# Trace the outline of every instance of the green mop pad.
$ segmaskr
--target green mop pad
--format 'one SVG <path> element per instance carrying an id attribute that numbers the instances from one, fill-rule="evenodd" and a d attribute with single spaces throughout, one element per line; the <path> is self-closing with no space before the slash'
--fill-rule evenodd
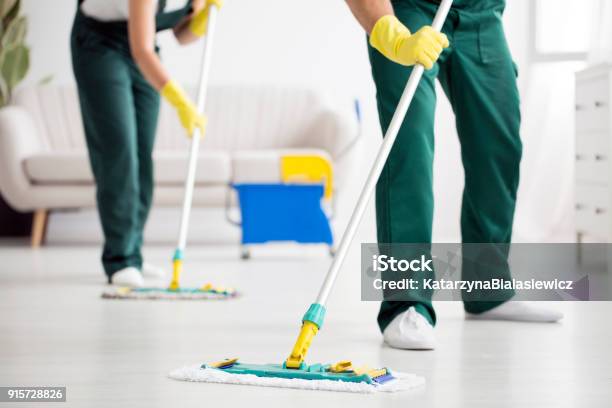
<path id="1" fill-rule="evenodd" d="M 371 384 L 375 382 L 381 384 L 395 379 L 387 368 L 378 369 L 362 368 L 358 369 L 354 369 L 349 361 L 344 361 L 334 364 L 315 364 L 309 365 L 303 364 L 300 369 L 290 369 L 278 364 L 249 364 L 239 363 L 237 359 L 232 359 L 208 365 L 202 364 L 202 369 L 213 368 L 234 374 L 251 374 L 260 377 L 268 377 L 293 379 L 341 381 L 363 383 Z"/>
<path id="2" fill-rule="evenodd" d="M 251 385 L 284 388 L 366 393 L 379 392 L 393 392 L 410 390 L 424 385 L 425 381 L 422 377 L 411 374 L 391 372 L 387 369 L 354 368 L 350 362 L 344 361 L 334 364 L 320 364 L 304 365 L 299 369 L 288 369 L 279 364 L 253 364 L 239 363 L 237 358 L 216 363 L 187 367 L 175 370 L 169 374 L 170 378 L 186 381 L 227 384 Z"/>

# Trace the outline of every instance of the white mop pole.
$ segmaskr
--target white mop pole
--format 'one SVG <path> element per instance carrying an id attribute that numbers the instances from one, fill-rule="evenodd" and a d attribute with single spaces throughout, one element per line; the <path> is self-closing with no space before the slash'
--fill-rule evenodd
<path id="1" fill-rule="evenodd" d="M 174 266 L 173 283 L 178 284 L 178 276 L 180 273 L 181 263 L 186 246 L 195 180 L 200 141 L 203 135 L 197 126 L 191 138 L 189 159 L 187 175 L 184 186 L 184 197 L 180 222 L 178 243 L 174 257 Z M 212 58 L 213 42 L 218 10 L 215 5 L 211 5 L 210 7 L 205 38 L 205 43 L 200 70 L 199 87 L 197 97 L 197 111 L 203 114 L 205 110 L 208 84 L 210 69 Z"/>
<path id="2" fill-rule="evenodd" d="M 341 240 L 335 257 L 327 274 L 322 287 L 317 297 L 316 303 L 320 305 L 325 306 L 338 275 L 364 214 L 370 199 L 375 189 L 378 180 L 393 146 L 397 136 L 424 72 L 424 66 L 416 65 L 413 69 L 394 114 L 386 133 L 372 168 L 368 176 L 346 229 Z M 454 0 L 442 0 L 435 17 L 432 26 L 436 31 L 441 31 Z"/>

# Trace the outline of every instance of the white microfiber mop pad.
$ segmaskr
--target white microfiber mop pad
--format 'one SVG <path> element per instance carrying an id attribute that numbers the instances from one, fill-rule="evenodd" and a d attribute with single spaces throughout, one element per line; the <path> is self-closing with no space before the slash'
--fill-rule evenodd
<path id="1" fill-rule="evenodd" d="M 262 386 L 269 387 L 332 391 L 360 393 L 391 392 L 407 391 L 425 385 L 425 378 L 413 374 L 393 372 L 394 380 L 381 385 L 375 384 L 345 382 L 343 381 L 291 379 L 263 377 L 247 374 L 233 374 L 210 368 L 202 369 L 200 365 L 195 366 L 187 366 L 170 372 L 169 377 L 176 380 L 198 382 Z"/>

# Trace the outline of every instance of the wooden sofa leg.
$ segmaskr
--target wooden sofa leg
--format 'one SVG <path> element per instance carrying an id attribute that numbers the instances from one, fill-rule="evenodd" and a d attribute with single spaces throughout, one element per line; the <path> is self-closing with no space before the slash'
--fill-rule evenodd
<path id="1" fill-rule="evenodd" d="M 39 209 L 34 212 L 32 227 L 31 236 L 31 248 L 39 248 L 44 241 L 46 233 L 49 211 L 45 209 Z"/>

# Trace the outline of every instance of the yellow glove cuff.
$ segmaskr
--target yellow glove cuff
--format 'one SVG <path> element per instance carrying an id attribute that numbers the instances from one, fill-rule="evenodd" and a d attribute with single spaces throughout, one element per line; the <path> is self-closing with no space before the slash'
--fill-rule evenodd
<path id="1" fill-rule="evenodd" d="M 178 83 L 173 80 L 169 80 L 164 86 L 161 90 L 160 94 L 172 105 L 176 107 L 177 106 L 182 104 L 187 98 L 185 93 Z"/>
<path id="2" fill-rule="evenodd" d="M 197 108 L 179 85 L 175 81 L 171 80 L 165 84 L 160 93 L 176 110 L 181 124 L 187 132 L 187 134 L 191 137 L 196 127 L 201 130 L 201 136 L 204 135 L 206 123 L 206 117 L 198 113 Z"/>
<path id="3" fill-rule="evenodd" d="M 397 62 L 398 49 L 401 44 L 401 40 L 411 36 L 411 31 L 393 15 L 385 15 L 378 20 L 371 31 L 370 38 L 370 45 L 376 49 L 389 59 Z"/>
<path id="4" fill-rule="evenodd" d="M 223 0 L 206 0 L 206 4 L 204 8 L 197 14 L 193 17 L 189 25 L 189 30 L 195 35 L 199 37 L 206 35 L 207 24 L 211 6 L 214 5 L 219 9 L 223 6 Z"/>

